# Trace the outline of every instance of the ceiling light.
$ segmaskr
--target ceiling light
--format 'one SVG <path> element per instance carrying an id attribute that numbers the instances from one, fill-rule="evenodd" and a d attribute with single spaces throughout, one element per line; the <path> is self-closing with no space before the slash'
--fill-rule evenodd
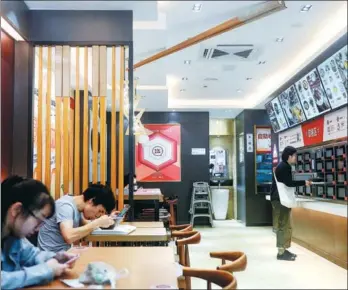
<path id="1" fill-rule="evenodd" d="M 284 40 L 284 38 L 282 37 L 278 37 L 277 39 L 276 37 L 276 42 L 283 42 Z"/>
<path id="2" fill-rule="evenodd" d="M 267 62 L 265 61 L 259 61 L 258 65 L 259 63 L 259 65 L 264 64 Z"/>
<path id="3" fill-rule="evenodd" d="M 189 64 L 187 65 L 191 64 L 191 60 L 186 60 L 185 59 L 184 64 Z"/>
<path id="4" fill-rule="evenodd" d="M 308 12 L 312 7 L 312 5 L 307 5 L 303 6 L 300 12 Z"/>
<path id="5" fill-rule="evenodd" d="M 23 37 L 6 21 L 2 16 L 1 19 L 1 29 L 2 29 L 14 39 L 17 41 L 24 41 Z"/>
<path id="6" fill-rule="evenodd" d="M 185 89 L 181 89 L 180 92 L 185 92 Z"/>
<path id="7" fill-rule="evenodd" d="M 209 86 L 205 85 L 204 84 L 203 88 L 207 88 Z"/>
<path id="8" fill-rule="evenodd" d="M 239 89 L 238 88 L 237 93 L 241 93 L 242 91 L 243 90 Z"/>
<path id="9" fill-rule="evenodd" d="M 202 4 L 201 3 L 197 3 L 195 4 L 194 4 L 192 9 L 194 13 L 195 12 L 200 12 L 202 8 Z"/>
<path id="10" fill-rule="evenodd" d="M 246 80 L 249 81 L 247 80 L 252 80 L 252 78 L 251 77 L 247 77 Z"/>
<path id="11" fill-rule="evenodd" d="M 189 79 L 187 77 L 183 77 L 182 79 L 183 81 L 187 81 Z"/>

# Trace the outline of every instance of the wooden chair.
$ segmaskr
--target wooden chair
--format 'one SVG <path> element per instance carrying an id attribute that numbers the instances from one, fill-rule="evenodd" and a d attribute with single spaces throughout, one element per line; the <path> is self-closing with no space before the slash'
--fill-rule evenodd
<path id="1" fill-rule="evenodd" d="M 176 243 L 179 260 L 179 264 L 186 267 L 190 267 L 190 262 L 189 249 L 188 245 L 197 244 L 199 244 L 201 240 L 201 236 L 199 232 L 197 231 L 192 231 L 188 232 L 176 232 L 172 233 L 177 237 Z M 180 289 L 182 288 L 186 289 L 187 287 L 191 288 L 191 278 L 182 276 L 178 278 L 179 287 Z"/>
<path id="2" fill-rule="evenodd" d="M 191 277 L 202 279 L 207 281 L 207 289 L 212 289 L 211 286 L 212 283 L 217 285 L 221 287 L 223 289 L 237 289 L 237 282 L 235 278 L 232 274 L 225 271 L 217 270 L 195 269 L 196 268 L 183 267 L 183 276 L 186 278 L 190 278 L 191 280 Z M 191 287 L 184 288 L 180 288 L 180 284 L 178 289 L 191 289 Z"/>
<path id="3" fill-rule="evenodd" d="M 169 203 L 169 211 L 171 216 L 170 221 L 170 225 L 175 226 L 176 224 L 176 213 L 174 207 L 174 205 L 177 205 L 178 201 L 178 199 L 177 198 L 173 199 L 166 198 L 165 200 L 168 205 Z"/>
<path id="4" fill-rule="evenodd" d="M 247 264 L 247 257 L 245 253 L 241 252 L 234 251 L 232 252 L 211 252 L 209 257 L 221 259 L 223 264 L 219 266 L 218 265 L 217 270 L 221 270 L 229 272 L 232 274 L 235 272 L 245 271 Z M 232 263 L 226 263 L 226 261 L 230 261 Z"/>

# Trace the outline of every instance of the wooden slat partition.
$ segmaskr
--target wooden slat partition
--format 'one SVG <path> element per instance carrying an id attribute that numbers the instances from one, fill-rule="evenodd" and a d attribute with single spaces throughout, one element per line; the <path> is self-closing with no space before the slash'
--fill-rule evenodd
<path id="1" fill-rule="evenodd" d="M 98 125 L 98 118 L 99 112 L 98 108 L 99 100 L 99 46 L 93 46 L 92 49 L 92 96 L 93 100 L 92 105 L 93 123 L 93 127 L 92 148 L 93 146 L 92 155 L 92 180 L 95 184 L 98 180 Z"/>
<path id="2" fill-rule="evenodd" d="M 48 46 L 47 67 L 47 82 L 46 103 L 46 137 L 45 158 L 45 183 L 46 185 L 50 190 L 51 186 L 51 84 L 52 66 L 51 61 L 52 63 L 52 48 Z"/>
<path id="3" fill-rule="evenodd" d="M 62 92 L 62 46 L 56 46 L 55 51 L 55 94 L 56 105 L 55 128 L 55 147 L 56 145 L 55 154 L 55 162 L 56 160 L 55 169 L 55 197 L 57 200 L 60 196 L 61 190 L 61 114 Z"/>
<path id="4" fill-rule="evenodd" d="M 119 110 L 119 146 L 118 159 L 119 157 L 118 163 L 119 167 L 118 172 L 118 209 L 121 210 L 124 206 L 124 115 L 123 111 L 124 107 L 124 86 L 125 64 L 125 50 L 123 46 L 120 49 L 120 100 L 119 105 L 120 103 Z"/>
<path id="5" fill-rule="evenodd" d="M 101 184 L 106 184 L 106 165 L 107 167 L 106 158 L 106 109 L 107 87 L 107 53 L 106 46 L 101 46 L 100 49 L 100 75 L 99 73 L 100 78 L 99 82 L 100 86 L 99 88 L 100 104 L 100 180 Z"/>
<path id="6" fill-rule="evenodd" d="M 84 100 L 83 105 L 84 103 L 83 110 L 83 175 L 82 184 L 83 192 L 88 186 L 89 174 L 88 170 L 89 170 L 89 129 L 89 125 L 88 119 L 89 121 L 88 112 L 88 47 L 84 47 Z"/>
<path id="7" fill-rule="evenodd" d="M 75 100 L 75 127 L 74 134 L 75 132 L 74 143 L 74 194 L 78 195 L 81 193 L 80 182 L 80 83 L 79 85 L 80 79 L 80 48 L 76 46 L 76 77 Z"/>
<path id="8" fill-rule="evenodd" d="M 113 46 L 112 49 L 112 98 L 111 119 L 111 170 L 110 174 L 111 178 L 111 188 L 115 195 L 116 193 L 116 184 L 117 184 L 116 180 L 117 176 L 116 155 L 116 100 L 117 102 L 116 95 L 116 47 Z"/>
<path id="9" fill-rule="evenodd" d="M 42 112 L 43 108 L 43 48 L 41 45 L 39 48 L 39 69 L 38 90 L 38 111 L 37 132 L 37 160 L 36 179 L 41 180 L 43 179 L 42 173 L 43 153 L 42 134 L 43 126 L 42 122 L 43 116 Z"/>
<path id="10" fill-rule="evenodd" d="M 63 46 L 63 79 L 62 77 L 63 83 L 63 141 L 63 187 L 64 193 L 68 193 L 69 189 L 69 128 L 70 94 L 70 46 Z"/>

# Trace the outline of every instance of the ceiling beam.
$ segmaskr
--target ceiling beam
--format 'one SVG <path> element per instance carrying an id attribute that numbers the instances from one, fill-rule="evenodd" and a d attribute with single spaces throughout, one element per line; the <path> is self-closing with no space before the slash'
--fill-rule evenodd
<path id="1" fill-rule="evenodd" d="M 193 45 L 221 34 L 266 16 L 282 10 L 286 8 L 284 1 L 268 1 L 260 3 L 251 6 L 243 15 L 235 17 L 220 24 L 199 34 L 180 43 L 160 52 L 137 63 L 133 67 L 133 69 L 136 69 L 147 64 L 169 55 L 177 52 Z"/>

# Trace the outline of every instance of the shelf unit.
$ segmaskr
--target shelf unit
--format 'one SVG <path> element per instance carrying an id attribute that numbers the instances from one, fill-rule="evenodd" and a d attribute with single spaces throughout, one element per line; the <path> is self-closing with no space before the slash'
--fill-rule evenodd
<path id="1" fill-rule="evenodd" d="M 295 171 L 299 173 L 310 172 L 317 172 L 319 178 L 322 178 L 324 184 L 314 185 L 308 187 L 304 186 L 297 187 L 297 195 L 310 196 L 327 199 L 338 200 L 348 200 L 348 178 L 347 157 L 348 149 L 347 142 L 339 142 L 311 148 L 305 148 L 298 150 L 297 157 L 297 164 L 295 167 Z"/>

